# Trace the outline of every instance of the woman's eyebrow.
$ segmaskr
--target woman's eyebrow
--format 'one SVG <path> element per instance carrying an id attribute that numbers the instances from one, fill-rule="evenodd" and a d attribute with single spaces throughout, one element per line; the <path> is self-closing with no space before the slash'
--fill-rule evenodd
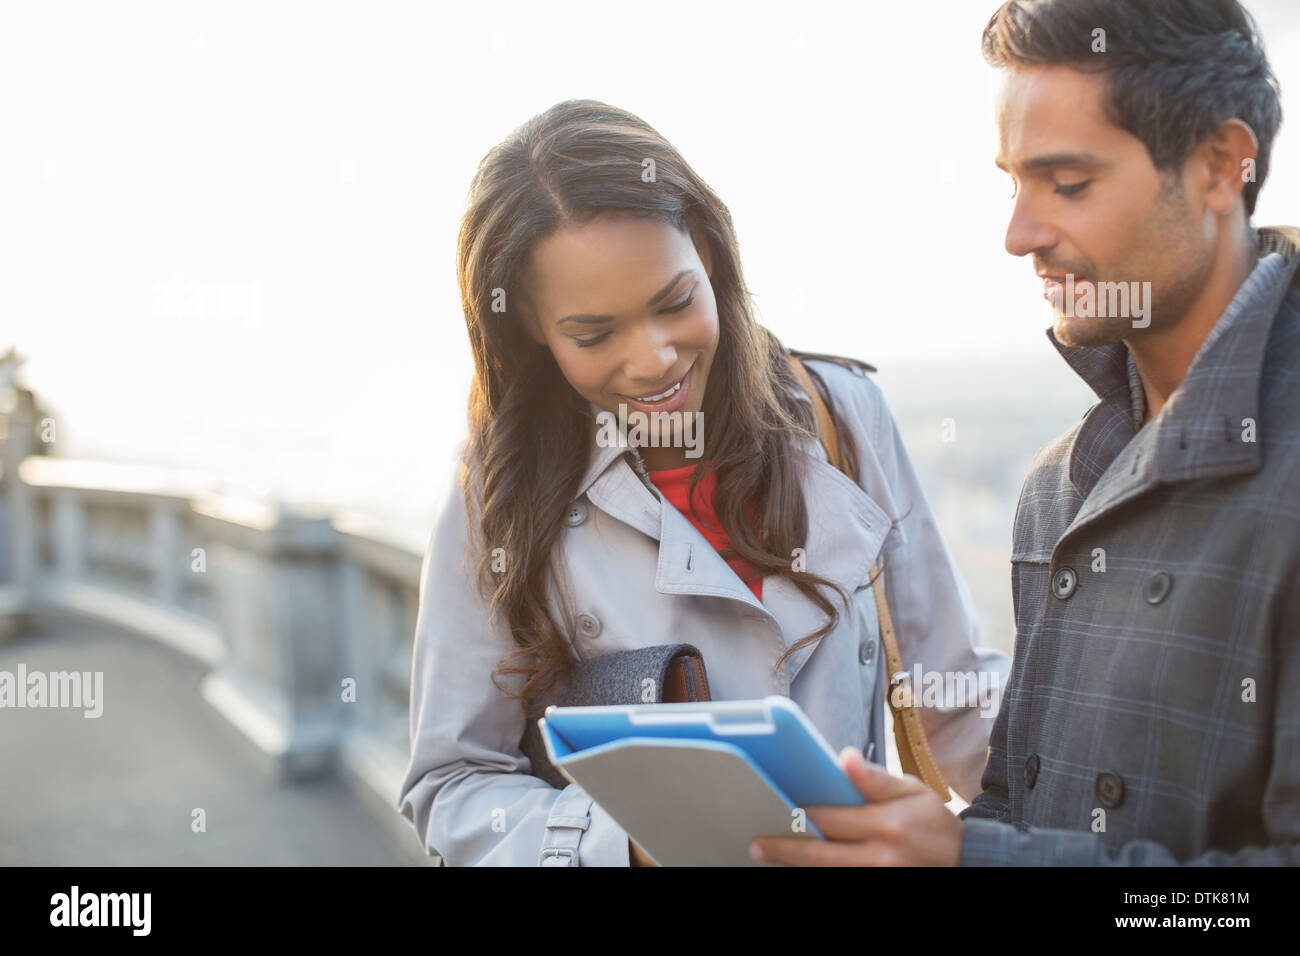
<path id="1" fill-rule="evenodd" d="M 587 325 L 602 324 L 613 320 L 615 316 L 609 315 L 581 314 L 573 314 L 558 320 L 556 324 L 558 326 L 568 322 L 573 322 Z M 679 272 L 658 292 L 647 301 L 646 306 L 653 306 L 667 296 L 684 276 L 690 275 L 694 270 L 688 268 Z"/>

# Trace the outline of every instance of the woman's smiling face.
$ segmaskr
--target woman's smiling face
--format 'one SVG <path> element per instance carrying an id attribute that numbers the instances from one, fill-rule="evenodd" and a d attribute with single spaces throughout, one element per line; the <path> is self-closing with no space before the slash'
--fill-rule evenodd
<path id="1" fill-rule="evenodd" d="M 719 341 L 719 321 L 710 277 L 712 270 L 707 244 L 662 222 L 605 214 L 582 225 L 562 228 L 536 243 L 524 278 L 530 306 L 527 322 L 533 339 L 548 346 L 567 381 L 580 395 L 603 410 L 618 415 L 621 404 L 630 412 L 701 412 L 708 374 Z M 648 447 L 641 451 L 652 469 L 688 464 L 682 447 Z M 659 445 L 668 444 L 669 434 L 660 434 Z"/>

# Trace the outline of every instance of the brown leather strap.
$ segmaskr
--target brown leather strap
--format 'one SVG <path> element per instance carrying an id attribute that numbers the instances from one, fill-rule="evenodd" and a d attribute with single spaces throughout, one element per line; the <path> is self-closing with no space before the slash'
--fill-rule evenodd
<path id="1" fill-rule="evenodd" d="M 830 465 L 847 474 L 856 481 L 856 477 L 845 468 L 839 452 L 838 438 L 830 412 L 807 371 L 800 360 L 791 354 L 789 361 L 796 376 L 811 398 L 814 407 L 817 423 L 818 435 L 826 451 Z"/>
<path id="2" fill-rule="evenodd" d="M 904 772 L 920 778 L 947 803 L 952 797 L 930 747 L 915 702 L 914 688 L 902 684 L 910 679 L 904 669 L 883 585 L 883 574 L 874 562 L 869 570 L 880 626 L 880 632 L 885 653 L 887 672 L 891 676 L 887 698 L 893 717 L 895 737 L 901 766 Z M 819 436 L 826 451 L 829 463 L 855 481 L 856 477 L 841 456 L 833 419 L 807 371 L 800 360 L 792 355 L 788 357 L 794 373 L 811 398 L 815 409 Z"/>
<path id="3" fill-rule="evenodd" d="M 946 804 L 952 797 L 930 747 L 915 702 L 915 689 L 910 686 L 910 677 L 904 669 L 883 587 L 883 575 L 874 563 L 870 569 L 886 659 L 887 673 L 891 675 L 887 699 L 893 715 L 895 734 L 901 766 L 904 772 L 919 777 L 937 793 Z"/>
<path id="4" fill-rule="evenodd" d="M 711 700 L 706 671 L 701 657 L 685 653 L 680 654 L 671 661 L 666 671 L 662 696 L 662 702 L 690 702 Z"/>

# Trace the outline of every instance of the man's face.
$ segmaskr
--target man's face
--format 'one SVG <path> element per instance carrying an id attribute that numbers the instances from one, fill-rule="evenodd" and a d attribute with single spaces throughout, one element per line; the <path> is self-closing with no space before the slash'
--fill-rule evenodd
<path id="1" fill-rule="evenodd" d="M 1032 255 L 1035 272 L 1044 279 L 1044 295 L 1053 301 L 1055 336 L 1067 346 L 1100 345 L 1174 326 L 1198 295 L 1206 279 L 1213 256 L 1214 217 L 1196 206 L 1196 191 L 1178 170 L 1158 172 L 1142 141 L 1109 121 L 1104 112 L 1105 74 L 1084 74 L 1063 65 L 1013 69 L 1008 75 L 998 103 L 999 155 L 996 163 L 1014 178 L 1014 205 L 1005 239 L 1006 250 L 1016 256 Z M 1125 310 L 1097 284 L 1121 282 L 1135 295 Z M 1100 293 L 1090 311 L 1085 298 L 1087 286 Z M 1066 276 L 1073 275 L 1074 296 L 1066 296 Z"/>
<path id="2" fill-rule="evenodd" d="M 563 228 L 536 243 L 524 278 L 532 308 L 528 324 L 534 339 L 547 345 L 569 384 L 587 400 L 617 416 L 620 403 L 629 411 L 694 413 L 702 410 L 706 384 L 719 339 L 719 322 L 706 243 L 697 247 L 691 236 L 664 223 L 602 214 L 583 226 Z"/>

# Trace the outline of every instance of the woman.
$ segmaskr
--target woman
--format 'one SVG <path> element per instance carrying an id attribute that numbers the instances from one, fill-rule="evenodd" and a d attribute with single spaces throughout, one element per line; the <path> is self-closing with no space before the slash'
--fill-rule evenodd
<path id="1" fill-rule="evenodd" d="M 558 790 L 534 775 L 520 748 L 522 731 L 570 662 L 633 647 L 684 642 L 701 649 L 714 699 L 751 699 L 777 693 L 795 699 L 836 751 L 849 744 L 884 762 L 884 666 L 869 568 L 880 559 L 906 671 L 996 672 L 999 687 L 1008 665 L 1004 654 L 977 648 L 973 609 L 917 482 L 881 395 L 860 362 L 808 360 L 859 482 L 831 467 L 816 437 L 813 405 L 789 366 L 785 348 L 753 318 L 729 211 L 668 143 L 639 118 L 600 102 L 563 102 L 528 122 L 487 155 L 477 171 L 459 238 L 459 283 L 475 364 L 465 458 L 433 533 L 422 574 L 412 681 L 412 758 L 398 804 L 426 845 L 450 864 L 624 865 L 648 862 L 626 834 L 577 784 Z M 923 721 L 945 779 L 967 801 L 979 790 L 991 720 L 972 702 L 923 709 Z M 648 424 L 633 450 L 609 438 L 611 420 L 634 426 L 638 412 Z"/>

